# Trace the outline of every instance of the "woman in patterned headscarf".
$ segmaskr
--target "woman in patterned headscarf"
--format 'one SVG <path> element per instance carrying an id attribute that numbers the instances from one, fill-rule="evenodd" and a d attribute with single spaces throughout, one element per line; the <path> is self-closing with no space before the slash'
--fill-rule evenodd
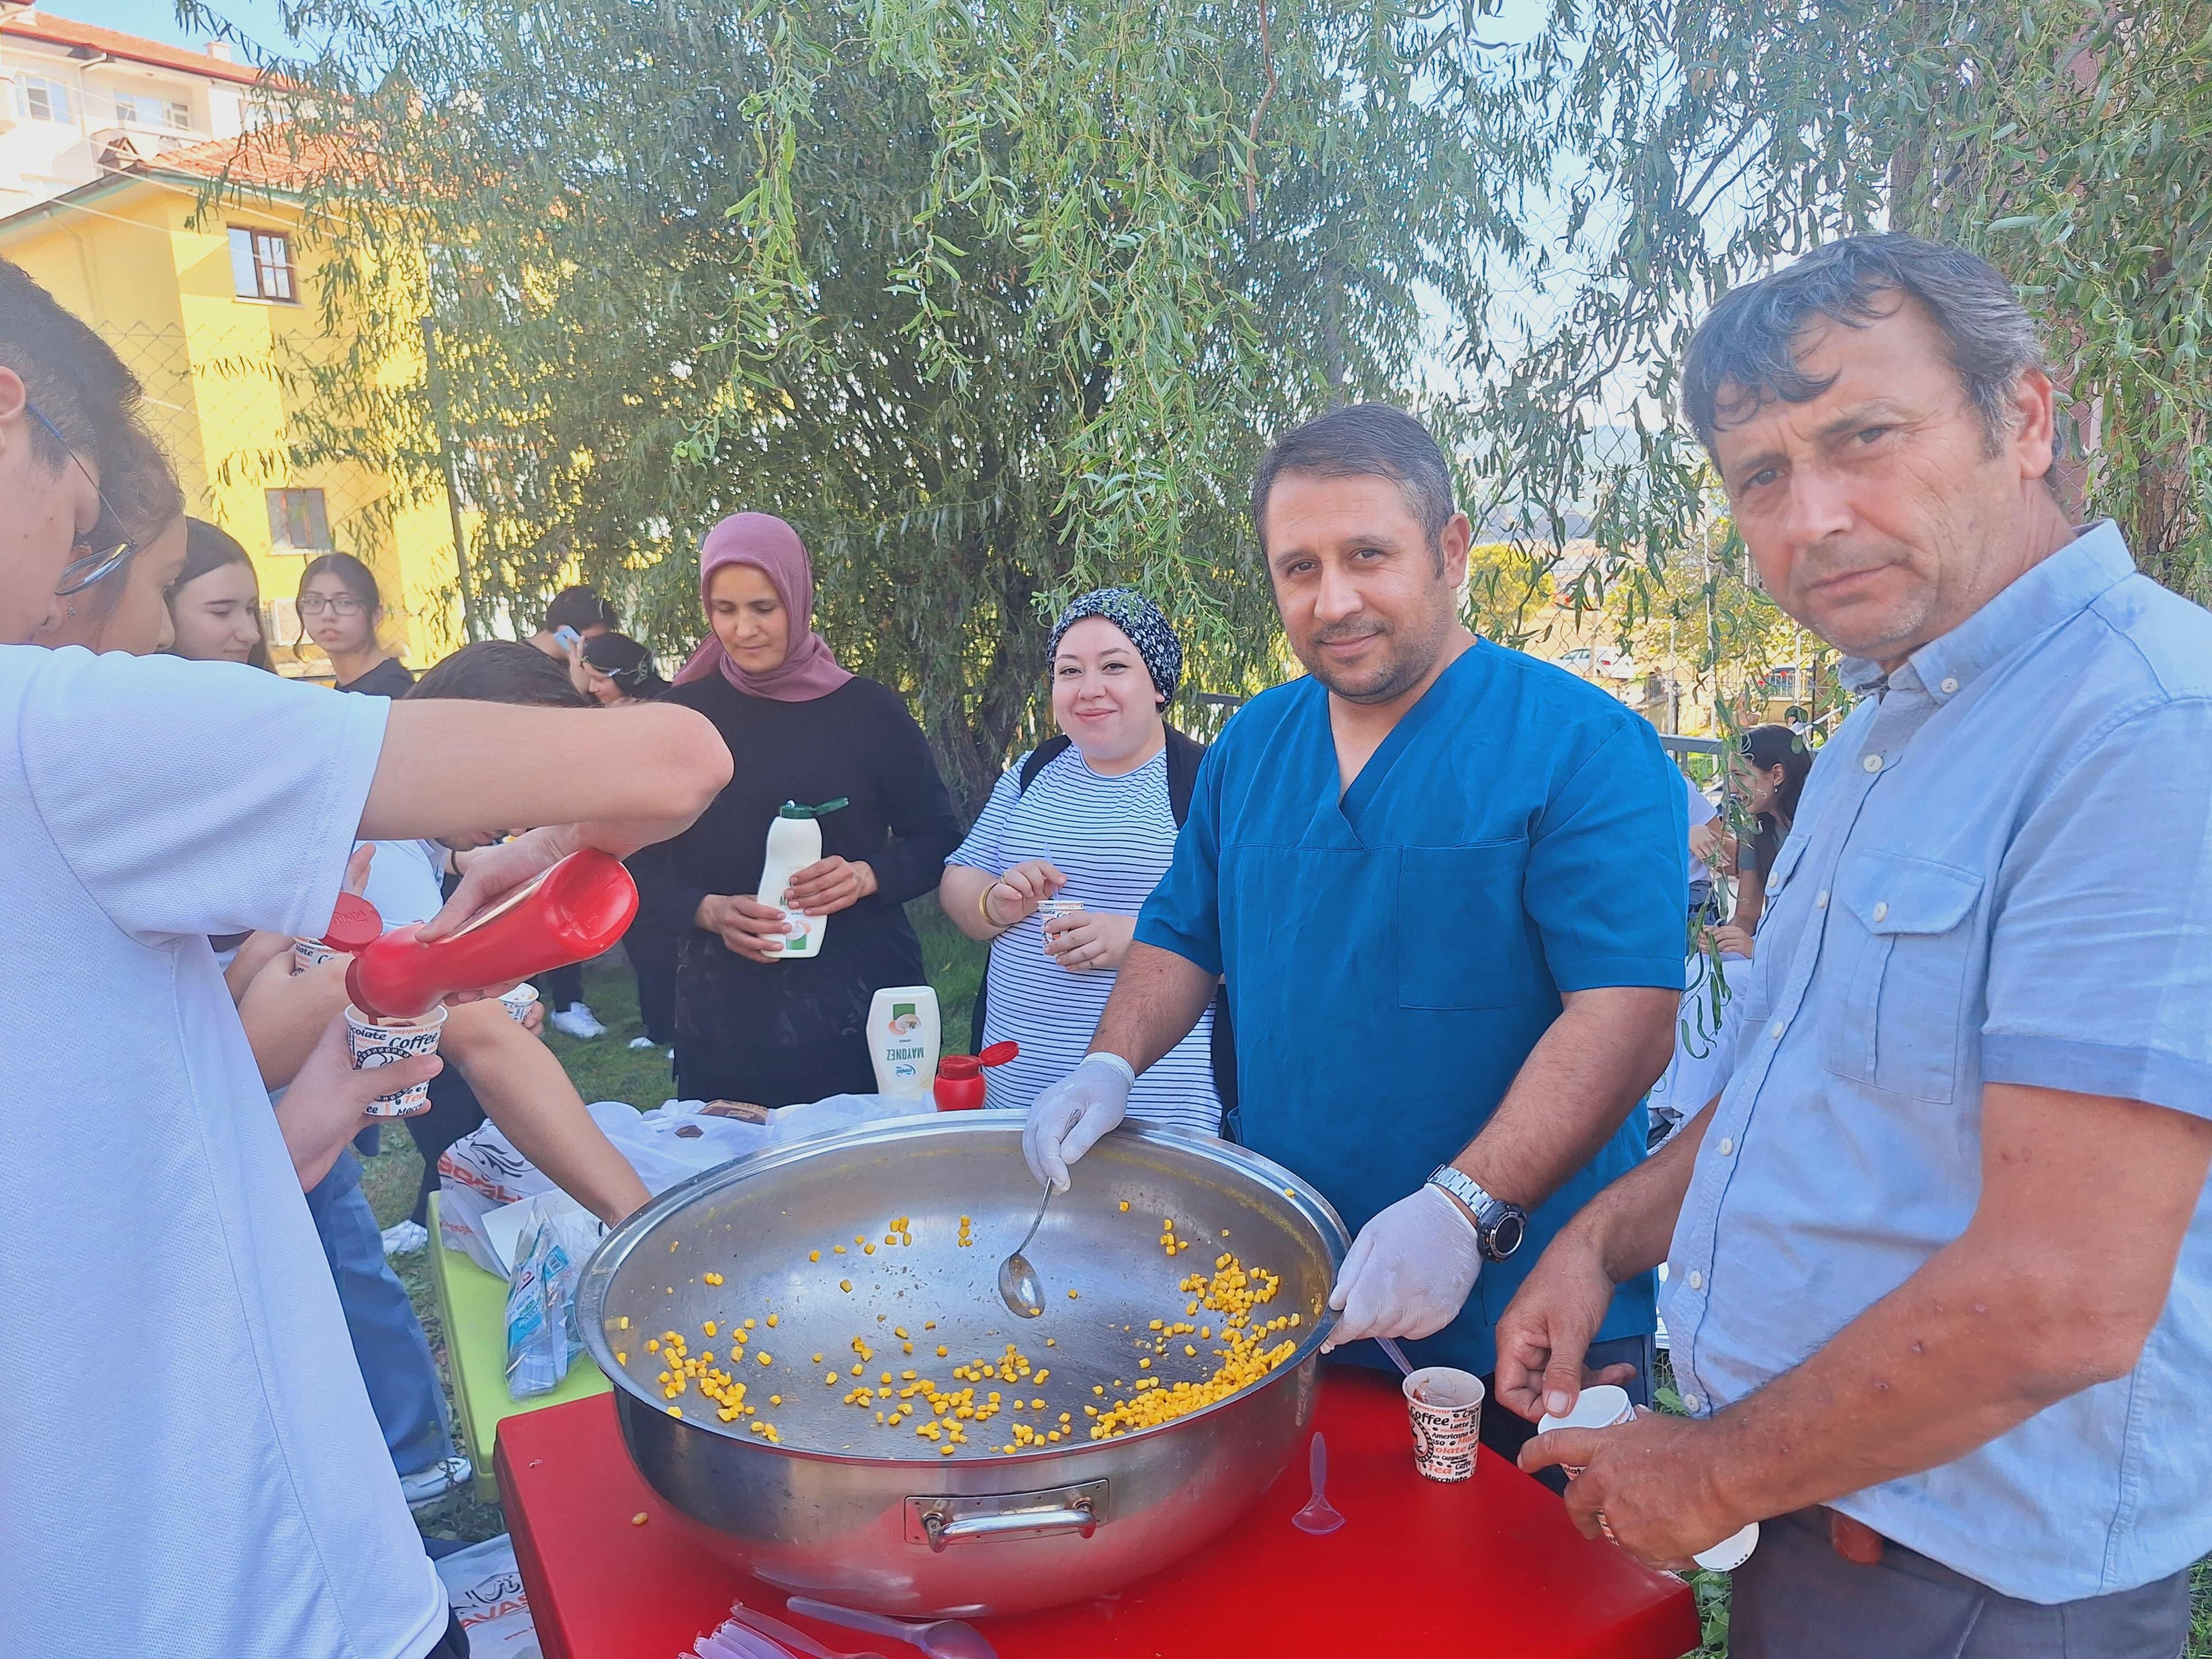
<path id="1" fill-rule="evenodd" d="M 1167 869 L 1196 772 L 1200 747 L 1164 724 L 1164 711 L 1179 688 L 1183 651 L 1159 608 L 1132 589 L 1108 587 L 1083 595 L 1060 616 L 1048 647 L 1054 714 L 1062 733 L 1020 759 L 999 781 L 981 817 L 947 863 L 939 896 L 946 913 L 969 937 L 991 942 L 990 967 L 978 1001 L 977 1044 L 1012 1039 L 1021 1045 L 1018 1059 L 988 1072 L 989 1107 L 1025 1109 L 1037 1091 L 1080 1060 L 1132 939 L 1138 910 Z M 1218 1133 L 1224 1106 L 1212 1065 L 1214 1010 L 1139 1081 L 1130 1100 L 1132 1116 Z"/>

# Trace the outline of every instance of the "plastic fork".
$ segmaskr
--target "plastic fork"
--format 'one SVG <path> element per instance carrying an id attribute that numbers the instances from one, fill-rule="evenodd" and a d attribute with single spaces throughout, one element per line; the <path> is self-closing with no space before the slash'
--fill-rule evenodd
<path id="1" fill-rule="evenodd" d="M 831 1650 L 804 1631 L 738 1602 L 732 1608 L 732 1621 L 746 1628 L 757 1636 L 769 1638 L 811 1659 L 884 1659 L 884 1656 L 875 1652 L 842 1653 Z M 729 1632 L 726 1624 L 718 1634 Z M 702 1655 L 700 1659 L 710 1659 L 709 1656 Z"/>

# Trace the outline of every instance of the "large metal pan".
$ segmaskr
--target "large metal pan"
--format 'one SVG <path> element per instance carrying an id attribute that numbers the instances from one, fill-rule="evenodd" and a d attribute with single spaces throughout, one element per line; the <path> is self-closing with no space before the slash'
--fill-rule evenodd
<path id="1" fill-rule="evenodd" d="M 592 1355 L 615 1381 L 617 1409 L 630 1453 L 647 1480 L 678 1509 L 712 1529 L 735 1565 L 784 1589 L 898 1614 L 983 1614 L 1021 1612 L 1109 1591 L 1184 1555 L 1226 1528 L 1279 1472 L 1312 1416 L 1328 1291 L 1349 1238 L 1328 1203 L 1296 1176 L 1240 1148 L 1181 1132 L 1132 1128 L 1112 1133 L 1081 1163 L 1026 1253 L 1047 1289 L 1045 1316 L 1027 1322 L 1006 1311 L 995 1290 L 996 1267 L 1032 1219 L 1041 1192 L 1022 1162 L 1018 1118 L 965 1114 L 910 1119 L 754 1156 L 672 1189 L 608 1236 L 581 1275 L 579 1320 Z M 1186 1419 L 1093 1442 L 1081 1407 L 1125 1395 L 1139 1376 L 1197 1380 L 1217 1363 L 1208 1352 L 1158 1353 L 1150 1321 L 1182 1319 L 1189 1298 L 1176 1285 L 1225 1251 L 1281 1279 L 1269 1312 L 1301 1315 L 1292 1357 L 1266 1377 Z M 854 1383 L 912 1369 L 950 1389 L 955 1363 L 1000 1354 L 1011 1340 L 1050 1377 L 1003 1392 L 1049 1402 L 975 1426 L 957 1455 L 842 1401 Z M 684 1416 L 670 1415 L 645 1339 L 673 1329 L 744 1377 L 761 1418 L 724 1425 L 695 1390 L 678 1396 Z M 1065 1409 L 1079 1429 L 1063 1443 L 1006 1455 L 1011 1422 L 1054 1423 Z M 728 1363 L 730 1323 L 756 1319 L 742 1361 Z M 1159 1243 L 1164 1218 L 1190 1247 L 1170 1259 Z M 883 1243 L 898 1218 L 908 1221 L 912 1245 Z M 750 1420 L 775 1422 L 780 1445 L 746 1431 Z M 855 1336 L 876 1356 L 854 1379 Z"/>

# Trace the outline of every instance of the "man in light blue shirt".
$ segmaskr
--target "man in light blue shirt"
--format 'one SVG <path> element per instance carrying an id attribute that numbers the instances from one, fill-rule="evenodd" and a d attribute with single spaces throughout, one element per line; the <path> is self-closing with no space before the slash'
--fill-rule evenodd
<path id="1" fill-rule="evenodd" d="M 1733 1656 L 2173 1659 L 2188 1633 L 2187 1569 L 2212 1546 L 2212 617 L 2141 576 L 2110 522 L 2076 532 L 2050 487 L 2053 395 L 2026 317 L 2001 276 L 1972 256 L 1891 235 L 1836 243 L 1721 301 L 1690 349 L 1685 397 L 1765 584 L 1784 609 L 1844 650 L 1860 706 L 1821 752 L 1773 878 L 1756 959 L 1736 987 L 1734 1074 L 1672 1146 L 1594 1200 L 1552 1246 L 1499 1325 L 1498 1397 L 1530 1416 L 1577 1391 L 1586 1334 L 1613 1281 L 1662 1261 L 1682 1418 L 1542 1437 L 1523 1462 L 1586 1464 L 1568 1499 L 1577 1520 L 1652 1562 L 1674 1565 L 1759 1520 L 1759 1548 L 1735 1577 Z"/>

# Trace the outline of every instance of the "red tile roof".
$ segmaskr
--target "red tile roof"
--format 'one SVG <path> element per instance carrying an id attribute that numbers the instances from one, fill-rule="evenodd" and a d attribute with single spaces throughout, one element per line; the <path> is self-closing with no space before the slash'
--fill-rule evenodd
<path id="1" fill-rule="evenodd" d="M 250 86 L 260 79 L 260 71 L 253 66 L 227 62 L 216 57 L 57 16 L 40 9 L 30 13 L 13 12 L 0 20 L 0 34 L 73 48 L 83 48 L 127 61 L 168 69 L 187 74 Z"/>
<path id="2" fill-rule="evenodd" d="M 325 138 L 300 139 L 287 125 L 278 124 L 252 130 L 238 137 L 213 139 L 164 151 L 149 160 L 131 161 L 121 167 L 124 173 L 179 174 L 210 180 L 224 178 L 237 187 L 301 192 L 335 169 L 343 154 L 335 141 Z"/>

